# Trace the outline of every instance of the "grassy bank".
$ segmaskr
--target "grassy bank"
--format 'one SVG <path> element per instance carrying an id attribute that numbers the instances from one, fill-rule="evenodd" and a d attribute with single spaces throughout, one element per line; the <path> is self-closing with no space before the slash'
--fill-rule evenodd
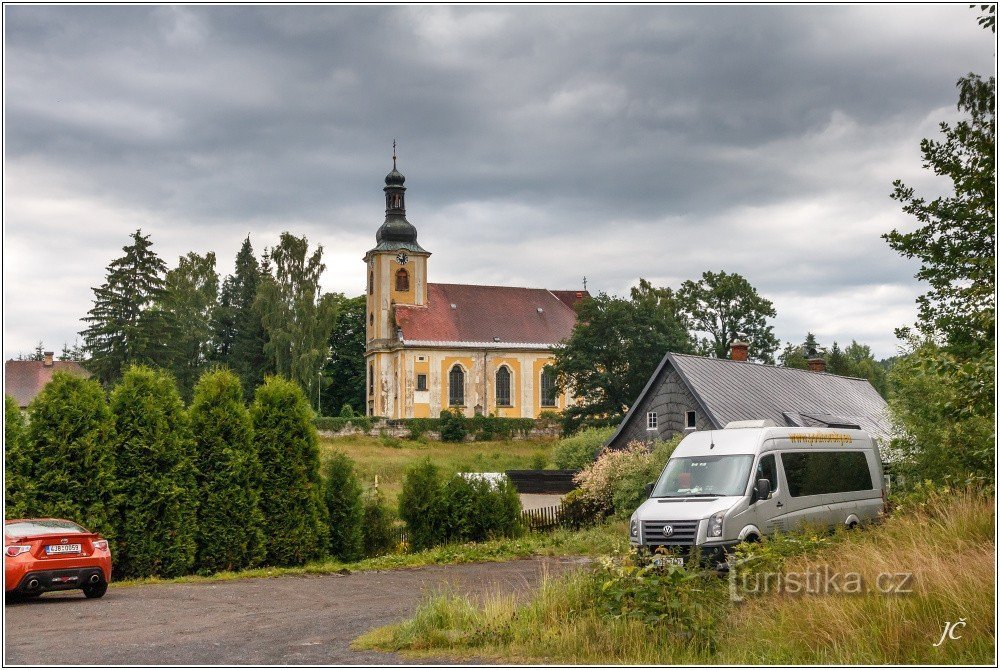
<path id="1" fill-rule="evenodd" d="M 364 486 L 371 486 L 377 474 L 380 490 L 393 505 L 400 491 L 405 469 L 414 462 L 426 456 L 447 475 L 459 472 L 500 472 L 510 469 L 529 469 L 540 465 L 551 467 L 553 450 L 556 444 L 556 440 L 514 440 L 452 443 L 424 440 L 425 441 L 360 436 L 354 437 L 320 437 L 321 457 L 338 450 L 345 452 L 355 463 Z"/>
<path id="2" fill-rule="evenodd" d="M 519 538 L 506 538 L 477 543 L 451 544 L 413 553 L 395 553 L 345 564 L 332 559 L 295 567 L 267 567 L 235 572 L 224 572 L 206 576 L 191 575 L 170 579 L 155 578 L 115 582 L 114 587 L 169 583 L 196 583 L 248 578 L 276 577 L 290 575 L 328 574 L 376 570 L 385 570 L 437 565 L 479 562 L 498 562 L 538 556 L 597 556 L 621 550 L 627 542 L 627 524 L 623 522 L 611 522 L 578 531 L 562 529 L 549 533 L 529 533 Z"/>
<path id="3" fill-rule="evenodd" d="M 935 664 L 992 663 L 994 656 L 994 498 L 980 493 L 952 492 L 935 496 L 925 504 L 902 510 L 874 528 L 830 536 L 792 536 L 765 542 L 743 556 L 748 562 L 734 574 L 758 577 L 768 574 L 839 573 L 838 585 L 854 584 L 854 573 L 865 587 L 860 593 L 809 592 L 772 588 L 769 593 L 753 595 L 737 580 L 733 589 L 745 599 L 737 604 L 730 597 L 730 580 L 681 570 L 644 575 L 626 561 L 545 581 L 531 602 L 519 604 L 511 597 L 497 597 L 480 605 L 453 594 L 440 594 L 421 606 L 410 621 L 371 632 L 357 641 L 359 647 L 441 656 L 492 658 L 508 662 L 594 664 Z M 945 621 L 966 621 L 959 638 L 934 646 L 941 637 Z M 879 586 L 912 592 L 883 593 Z"/>

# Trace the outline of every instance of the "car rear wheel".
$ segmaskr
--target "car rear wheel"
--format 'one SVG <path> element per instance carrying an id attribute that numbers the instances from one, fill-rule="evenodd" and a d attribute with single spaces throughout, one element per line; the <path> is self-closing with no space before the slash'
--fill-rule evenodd
<path id="1" fill-rule="evenodd" d="M 105 595 L 108 587 L 108 582 L 102 581 L 95 584 L 87 584 L 83 586 L 84 595 L 88 598 L 100 598 Z"/>

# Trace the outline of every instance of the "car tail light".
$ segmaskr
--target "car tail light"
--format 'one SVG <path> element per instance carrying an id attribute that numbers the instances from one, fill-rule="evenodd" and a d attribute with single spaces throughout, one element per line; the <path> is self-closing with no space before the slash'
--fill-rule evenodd
<path id="1" fill-rule="evenodd" d="M 92 542 L 92 545 L 95 550 L 107 550 L 108 546 L 108 540 L 96 540 Z"/>
<path id="2" fill-rule="evenodd" d="M 11 545 L 5 547 L 5 556 L 11 557 L 15 557 L 27 552 L 30 551 L 31 547 L 30 545 Z"/>

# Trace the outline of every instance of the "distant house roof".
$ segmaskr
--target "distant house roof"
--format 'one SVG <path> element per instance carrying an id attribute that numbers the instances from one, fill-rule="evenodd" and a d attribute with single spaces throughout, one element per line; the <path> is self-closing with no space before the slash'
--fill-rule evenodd
<path id="1" fill-rule="evenodd" d="M 89 378 L 92 374 L 75 361 L 53 361 L 48 365 L 43 361 L 23 361 L 9 360 L 5 362 L 4 393 L 12 396 L 18 403 L 19 407 L 25 408 L 52 378 L 53 374 L 58 371 Z"/>
<path id="2" fill-rule="evenodd" d="M 550 347 L 569 338 L 576 321 L 575 302 L 590 296 L 586 291 L 552 291 L 541 289 L 455 284 L 427 283 L 428 298 L 426 306 L 395 305 L 395 322 L 405 344 L 451 346 L 487 345 L 501 347 Z"/>
<path id="3" fill-rule="evenodd" d="M 645 397 L 656 389 L 667 367 L 672 366 L 700 404 L 713 426 L 720 429 L 731 421 L 770 420 L 780 426 L 823 426 L 838 427 L 855 424 L 873 436 L 885 440 L 890 436 L 891 426 L 885 401 L 867 380 L 805 370 L 717 358 L 667 353 L 632 408 L 640 406 Z M 634 420 L 631 409 L 607 444 L 611 444 L 629 422 Z"/>

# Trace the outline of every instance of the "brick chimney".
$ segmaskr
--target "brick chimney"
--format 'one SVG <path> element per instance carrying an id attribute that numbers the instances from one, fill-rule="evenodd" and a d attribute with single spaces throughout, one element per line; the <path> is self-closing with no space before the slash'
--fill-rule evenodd
<path id="1" fill-rule="evenodd" d="M 43 365 L 46 367 L 53 367 L 53 362 L 54 352 L 50 351 L 46 351 L 43 355 L 44 356 L 43 361 Z"/>
<path id="2" fill-rule="evenodd" d="M 814 357 L 807 360 L 808 365 L 808 369 L 812 372 L 822 373 L 825 372 L 826 366 L 825 360 L 820 357 Z"/>
<path id="3" fill-rule="evenodd" d="M 748 361 L 748 352 L 749 344 L 746 342 L 736 338 L 731 344 L 730 356 L 733 361 Z"/>

